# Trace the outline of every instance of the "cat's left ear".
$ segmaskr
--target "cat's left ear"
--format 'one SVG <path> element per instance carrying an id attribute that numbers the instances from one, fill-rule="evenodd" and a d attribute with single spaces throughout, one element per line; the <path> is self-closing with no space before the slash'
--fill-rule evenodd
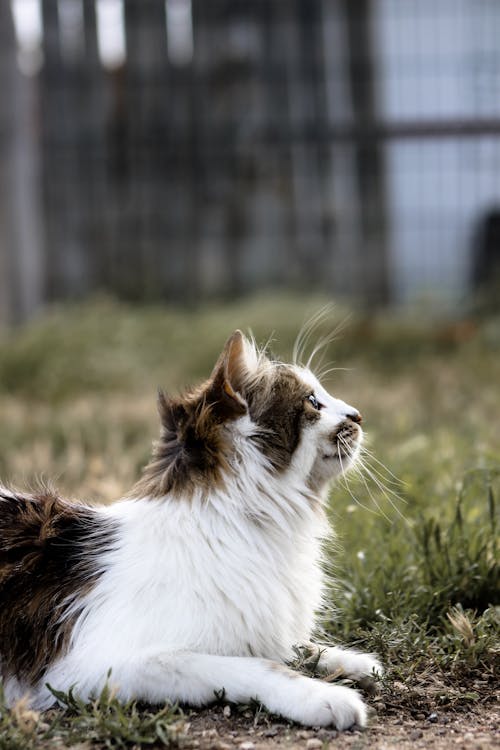
<path id="1" fill-rule="evenodd" d="M 208 397 L 221 420 L 235 418 L 247 413 L 247 404 L 243 395 L 244 382 L 248 375 L 248 369 L 245 356 L 245 339 L 241 331 L 236 330 L 228 339 L 211 375 Z"/>

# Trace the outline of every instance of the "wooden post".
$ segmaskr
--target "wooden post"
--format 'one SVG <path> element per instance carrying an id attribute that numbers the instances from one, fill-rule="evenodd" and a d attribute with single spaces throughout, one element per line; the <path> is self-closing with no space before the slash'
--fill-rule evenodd
<path id="1" fill-rule="evenodd" d="M 12 248 L 14 244 L 14 230 L 12 214 L 12 195 L 11 186 L 12 164 L 11 139 L 14 125 L 13 121 L 12 110 L 11 106 L 1 106 L 0 111 L 0 323 L 5 324 L 11 322 L 13 315 L 13 300 L 16 292 L 13 288 L 12 259 Z M 0 3 L 0 64 L 1 86 L 6 101 L 10 101 L 16 85 L 16 74 L 15 45 L 8 3 Z"/>
<path id="2" fill-rule="evenodd" d="M 9 3 L 0 3 L 0 58 L 1 87 L 6 105 L 0 108 L 0 322 L 21 322 L 32 316 L 42 304 L 43 280 L 42 243 L 40 222 L 38 172 L 38 134 L 36 128 L 37 79 L 23 76 L 16 65 L 16 47 Z"/>
<path id="3" fill-rule="evenodd" d="M 388 298 L 387 225 L 387 206 L 383 147 L 375 139 L 361 138 L 355 146 L 355 166 L 359 200 L 362 241 L 363 245 L 359 250 L 356 266 L 359 271 L 359 287 L 363 303 L 367 305 L 386 303 Z M 349 62 L 348 67 L 354 124 L 368 134 L 376 119 L 376 78 L 372 30 L 373 0 L 343 0 L 349 46 Z"/>
<path id="4" fill-rule="evenodd" d="M 127 109 L 123 112 L 123 126 L 126 130 L 125 146 L 128 173 L 120 183 L 117 179 L 113 187 L 115 200 L 135 205 L 137 213 L 130 231 L 121 232 L 121 252 L 125 253 L 129 267 L 130 284 L 139 282 L 142 288 L 137 290 L 138 294 L 147 297 L 159 297 L 163 291 L 171 298 L 182 286 L 182 279 L 176 277 L 175 271 L 167 272 L 176 265 L 170 261 L 176 251 L 171 239 L 170 196 L 175 190 L 170 176 L 167 151 L 171 129 L 171 112 L 172 100 L 167 55 L 165 2 L 144 2 L 140 0 L 128 0 L 125 4 L 125 13 L 127 36 L 127 62 L 125 68 L 125 105 Z M 126 208 L 118 215 L 126 216 Z"/>

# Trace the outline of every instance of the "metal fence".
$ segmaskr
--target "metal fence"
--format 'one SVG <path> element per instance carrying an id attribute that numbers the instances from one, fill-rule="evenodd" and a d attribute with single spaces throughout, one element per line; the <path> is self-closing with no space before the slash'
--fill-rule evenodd
<path id="1" fill-rule="evenodd" d="M 492 0 L 270 0 L 14 0 L 0 5 L 0 71 L 5 99 L 0 121 L 0 316 L 26 317 L 46 300 L 81 297 L 102 288 L 131 299 L 167 299 L 192 302 L 218 295 L 234 295 L 265 286 L 298 286 L 354 297 L 368 305 L 424 299 L 457 303 L 498 261 L 498 232 L 488 232 L 500 204 L 500 4 Z M 29 39 L 26 7 L 40 19 Z"/>

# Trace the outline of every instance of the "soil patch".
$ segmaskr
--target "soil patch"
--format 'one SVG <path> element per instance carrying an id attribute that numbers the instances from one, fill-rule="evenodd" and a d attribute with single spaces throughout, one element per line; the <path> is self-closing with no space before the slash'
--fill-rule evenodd
<path id="1" fill-rule="evenodd" d="M 498 706 L 489 705 L 464 712 L 437 712 L 418 718 L 377 715 L 373 717 L 368 728 L 364 731 L 356 730 L 341 733 L 328 729 L 306 729 L 267 718 L 259 720 L 258 714 L 248 711 L 236 717 L 220 707 L 195 714 L 190 717 L 188 734 L 194 745 L 202 750 L 268 750 L 277 746 L 291 750 L 320 750 L 326 747 L 376 750 L 430 748 L 437 750 L 488 750 L 500 747 L 500 710 Z"/>

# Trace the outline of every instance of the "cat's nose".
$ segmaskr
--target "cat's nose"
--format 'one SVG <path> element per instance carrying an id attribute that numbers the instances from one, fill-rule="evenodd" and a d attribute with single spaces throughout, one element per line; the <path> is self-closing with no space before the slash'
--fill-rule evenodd
<path id="1" fill-rule="evenodd" d="M 351 412 L 346 415 L 346 418 L 358 424 L 362 423 L 362 415 L 357 411 L 353 412 Z"/>

